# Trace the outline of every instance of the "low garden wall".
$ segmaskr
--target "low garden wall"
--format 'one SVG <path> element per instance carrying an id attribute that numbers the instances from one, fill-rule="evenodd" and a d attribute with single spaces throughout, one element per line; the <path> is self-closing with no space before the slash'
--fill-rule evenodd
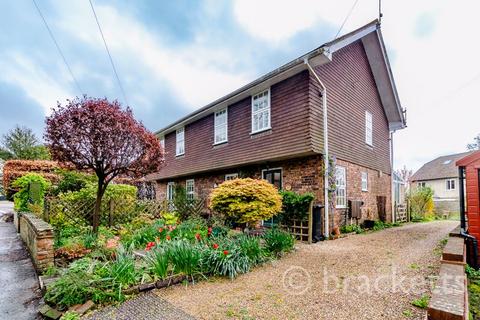
<path id="1" fill-rule="evenodd" d="M 37 271 L 45 271 L 49 267 L 54 266 L 54 234 L 52 226 L 44 221 L 29 213 L 16 213 L 15 216 L 19 223 L 19 233 L 25 245 L 29 251 Z"/>
<path id="2" fill-rule="evenodd" d="M 464 242 L 463 238 L 457 236 L 453 232 L 449 237 L 446 245 L 443 251 L 439 276 L 437 283 L 429 303 L 427 315 L 428 320 L 468 320 L 468 295 L 467 280 L 465 272 L 466 254 Z"/>

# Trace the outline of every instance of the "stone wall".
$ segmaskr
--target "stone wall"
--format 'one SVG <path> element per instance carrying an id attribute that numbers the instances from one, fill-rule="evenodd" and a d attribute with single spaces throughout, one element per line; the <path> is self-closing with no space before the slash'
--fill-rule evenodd
<path id="1" fill-rule="evenodd" d="M 40 219 L 29 213 L 19 213 L 18 217 L 20 229 L 20 235 L 30 253 L 36 269 L 41 272 L 46 270 L 49 267 L 54 265 L 54 235 L 52 226 Z"/>

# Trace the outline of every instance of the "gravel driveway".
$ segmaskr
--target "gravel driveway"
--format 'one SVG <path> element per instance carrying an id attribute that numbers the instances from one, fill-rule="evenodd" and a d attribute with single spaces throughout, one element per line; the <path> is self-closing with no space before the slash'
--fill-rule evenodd
<path id="1" fill-rule="evenodd" d="M 410 302 L 430 292 L 430 287 L 439 266 L 439 243 L 459 222 L 439 221 L 435 222 L 412 224 L 369 234 L 355 235 L 340 239 L 311 245 L 297 244 L 297 250 L 278 261 L 264 265 L 232 281 L 225 279 L 214 279 L 186 287 L 179 286 L 165 290 L 156 290 L 155 294 L 199 319 L 423 319 L 424 311 L 412 306 Z"/>

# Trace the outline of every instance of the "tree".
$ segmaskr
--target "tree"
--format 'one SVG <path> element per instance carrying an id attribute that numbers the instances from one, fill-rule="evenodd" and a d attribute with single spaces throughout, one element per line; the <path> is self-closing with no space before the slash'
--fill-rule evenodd
<path id="1" fill-rule="evenodd" d="M 474 138 L 474 142 L 472 143 L 467 144 L 467 149 L 470 151 L 480 150 L 480 134 L 479 134 Z"/>
<path id="2" fill-rule="evenodd" d="M 0 149 L 0 158 L 5 160 L 12 159 L 39 160 L 48 160 L 50 157 L 48 151 L 44 145 L 41 145 L 32 130 L 26 127 L 20 127 L 18 125 L 2 137 L 2 146 Z"/>
<path id="3" fill-rule="evenodd" d="M 409 169 L 405 166 L 405 164 L 403 168 L 396 171 L 396 173 L 404 182 L 408 183 L 410 178 L 413 174 L 413 171 Z"/>
<path id="4" fill-rule="evenodd" d="M 159 139 L 145 128 L 142 123 L 136 121 L 130 108 L 123 109 L 117 101 L 110 102 L 106 99 L 89 98 L 85 96 L 68 101 L 64 107 L 59 103 L 50 116 L 46 120 L 46 127 L 45 140 L 54 160 L 72 164 L 79 170 L 91 170 L 98 176 L 97 192 L 92 224 L 94 232 L 97 232 L 100 218 L 101 201 L 108 185 L 116 177 L 126 175 L 134 177 L 139 177 L 159 170 L 163 160 L 163 155 Z"/>

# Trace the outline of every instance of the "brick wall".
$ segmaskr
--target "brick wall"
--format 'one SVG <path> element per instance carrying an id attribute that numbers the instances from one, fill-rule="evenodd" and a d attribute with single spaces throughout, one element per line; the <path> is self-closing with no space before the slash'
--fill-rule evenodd
<path id="1" fill-rule="evenodd" d="M 179 179 L 157 181 L 156 188 L 156 193 L 157 199 L 166 199 L 166 193 L 167 183 L 172 181 L 176 184 L 185 185 L 187 179 L 194 179 L 195 189 L 195 195 L 207 198 L 214 186 L 224 182 L 226 174 L 238 173 L 240 177 L 249 177 L 258 179 L 262 178 L 262 170 L 269 168 L 282 168 L 282 176 L 283 188 L 292 190 L 300 193 L 311 192 L 315 195 L 316 202 L 323 202 L 322 164 L 321 155 L 305 157 L 256 165 L 247 166 L 236 169 L 224 170 L 190 176 Z"/>
<path id="2" fill-rule="evenodd" d="M 53 229 L 49 224 L 29 213 L 14 213 L 19 216 L 20 235 L 30 253 L 36 269 L 41 272 L 44 271 L 49 267 L 54 265 L 54 236 Z"/>
<path id="3" fill-rule="evenodd" d="M 359 200 L 364 201 L 364 206 L 362 206 L 362 218 L 360 222 L 367 220 L 379 220 L 377 201 L 377 196 L 386 196 L 386 205 L 387 221 L 391 223 L 391 176 L 380 171 L 371 169 L 338 159 L 337 159 L 335 164 L 346 168 L 346 176 L 347 200 Z M 334 216 L 334 223 L 338 226 L 351 223 L 350 219 L 345 219 L 345 215 L 346 209 L 335 209 L 336 212 Z M 362 191 L 361 186 L 361 176 L 362 172 L 368 172 L 368 191 Z"/>

